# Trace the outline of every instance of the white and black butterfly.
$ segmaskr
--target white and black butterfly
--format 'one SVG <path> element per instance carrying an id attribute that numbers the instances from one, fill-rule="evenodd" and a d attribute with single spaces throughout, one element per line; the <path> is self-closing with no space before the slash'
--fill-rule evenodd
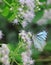
<path id="1" fill-rule="evenodd" d="M 32 37 L 35 48 L 36 48 L 40 51 L 43 51 L 43 49 L 46 44 L 47 32 L 45 31 L 43 31 L 37 34 L 38 35 L 33 35 Z"/>

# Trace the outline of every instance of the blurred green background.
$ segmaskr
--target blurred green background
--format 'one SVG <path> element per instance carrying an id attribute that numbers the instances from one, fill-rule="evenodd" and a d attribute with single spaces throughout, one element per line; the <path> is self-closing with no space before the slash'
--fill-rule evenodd
<path id="1" fill-rule="evenodd" d="M 14 14 L 16 14 L 16 11 L 15 10 L 16 10 L 16 7 L 15 6 L 16 6 L 16 3 L 15 2 L 16 0 L 7 0 L 8 3 L 6 4 L 6 2 L 4 3 L 4 2 L 0 2 L 0 30 L 2 30 L 4 35 L 3 38 L 0 40 L 0 44 L 2 44 L 2 43 L 10 44 L 11 45 L 11 50 L 14 50 L 15 47 L 16 47 L 17 44 L 17 45 L 20 39 L 19 38 L 18 34 L 21 29 L 23 29 L 22 26 L 19 23 L 18 25 L 15 24 L 14 25 L 11 23 L 15 19 L 15 15 Z M 41 6 L 40 5 L 36 5 L 36 6 L 39 6 L 41 9 L 40 11 L 37 8 L 35 8 L 35 18 L 32 21 L 31 25 L 29 22 L 28 26 L 25 28 L 25 30 L 29 30 L 35 33 L 36 35 L 39 31 L 46 30 L 48 32 L 48 35 L 47 35 L 47 40 L 46 40 L 47 45 L 45 47 L 43 52 L 40 52 L 33 48 L 32 48 L 32 52 L 34 53 L 32 54 L 32 58 L 35 59 L 36 61 L 35 61 L 36 62 L 35 65 L 51 65 L 51 20 L 47 20 L 47 24 L 39 26 L 39 25 L 36 24 L 38 20 L 42 18 L 45 9 L 50 9 L 51 8 L 51 5 L 49 5 L 48 6 L 45 4 Z M 10 5 L 9 4 L 13 4 L 13 6 L 15 8 L 14 12 L 9 10 L 10 9 Z M 47 0 L 40 0 L 41 2 L 46 2 Z M 20 62 L 20 58 L 18 57 L 17 61 Z M 13 64 L 13 65 L 16 65 L 16 63 Z M 3 13 L 2 10 L 3 10 Z M 8 3 L 10 3 L 8 4 Z M 19 59 L 19 61 L 18 60 Z M 4 1 L 4 0 L 3 0 Z"/>

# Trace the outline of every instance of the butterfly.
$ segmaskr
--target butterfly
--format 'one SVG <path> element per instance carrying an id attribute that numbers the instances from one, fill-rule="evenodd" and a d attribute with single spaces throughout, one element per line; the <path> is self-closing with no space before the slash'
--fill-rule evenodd
<path id="1" fill-rule="evenodd" d="M 36 48 L 40 51 L 44 51 L 43 50 L 46 44 L 47 32 L 45 31 L 43 31 L 37 34 L 38 35 L 33 35 L 32 37 L 35 48 Z"/>

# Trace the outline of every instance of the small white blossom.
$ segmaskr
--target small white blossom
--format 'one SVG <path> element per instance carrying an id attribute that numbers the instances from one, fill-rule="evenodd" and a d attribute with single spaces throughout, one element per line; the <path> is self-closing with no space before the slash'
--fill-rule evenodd
<path id="1" fill-rule="evenodd" d="M 1 59 L 3 63 L 7 61 L 8 57 L 6 54 L 2 59 L 1 57 Z"/>
<path id="2" fill-rule="evenodd" d="M 26 5 L 31 9 L 34 9 L 35 6 L 34 3 L 36 1 L 32 0 L 25 0 Z"/>
<path id="3" fill-rule="evenodd" d="M 28 24 L 28 22 L 24 20 L 25 21 L 21 21 L 23 22 L 21 23 L 24 29 Z"/>
<path id="4" fill-rule="evenodd" d="M 29 11 L 27 11 L 24 15 L 24 19 L 29 22 L 31 22 L 34 16 L 33 12 Z"/>
<path id="5" fill-rule="evenodd" d="M 13 7 L 11 7 L 10 10 L 11 12 L 13 9 Z"/>
<path id="6" fill-rule="evenodd" d="M 4 53 L 8 55 L 10 51 L 9 50 L 6 44 L 2 44 L 2 51 L 6 52 Z M 4 50 L 3 51 L 3 49 L 4 49 Z"/>
<path id="7" fill-rule="evenodd" d="M 20 30 L 22 31 L 18 34 L 21 36 L 26 36 L 26 34 L 25 30 Z"/>
<path id="8" fill-rule="evenodd" d="M 19 33 L 19 34 L 24 41 L 25 42 L 27 43 L 27 47 L 29 47 L 30 49 L 32 42 L 29 36 L 28 32 L 27 32 L 23 30 Z"/>
<path id="9" fill-rule="evenodd" d="M 28 32 L 28 34 L 31 38 L 32 37 L 32 33 L 30 32 Z"/>
<path id="10" fill-rule="evenodd" d="M 31 57 L 31 54 L 30 53 L 26 51 L 27 52 L 23 52 L 22 55 L 23 65 L 33 65 L 34 63 L 34 62 Z"/>
<path id="11" fill-rule="evenodd" d="M 21 13 L 23 9 L 21 8 L 18 9 Z"/>
<path id="12" fill-rule="evenodd" d="M 25 0 L 19 0 L 20 3 L 23 4 L 25 3 Z"/>
<path id="13" fill-rule="evenodd" d="M 1 49 L 0 47 L 0 52 L 1 56 L 0 61 L 5 65 L 10 65 L 9 58 L 9 50 L 6 44 L 2 44 Z"/>
<path id="14" fill-rule="evenodd" d="M 3 35 L 2 31 L 0 29 L 0 39 L 2 39 Z"/>
<path id="15" fill-rule="evenodd" d="M 51 4 L 51 0 L 47 0 L 47 4 Z"/>
<path id="16" fill-rule="evenodd" d="M 2 63 L 5 65 L 10 65 L 9 60 L 8 62 L 9 59 L 7 55 L 5 55 L 5 56 L 1 58 Z"/>
<path id="17" fill-rule="evenodd" d="M 27 10 L 25 12 L 23 8 L 23 11 L 20 7 L 19 11 L 20 9 L 20 14 L 22 14 L 21 18 L 22 16 L 24 18 L 21 24 L 22 24 L 23 28 L 25 28 L 26 27 L 28 23 L 27 22 L 31 23 L 31 22 L 35 15 L 34 11 L 35 5 L 35 1 L 33 0 L 19 0 L 20 4 L 23 6 L 26 6 L 27 8 Z M 25 4 L 26 5 L 24 5 L 24 4 Z"/>
<path id="18" fill-rule="evenodd" d="M 16 19 L 11 23 L 16 24 L 18 24 L 18 20 Z"/>

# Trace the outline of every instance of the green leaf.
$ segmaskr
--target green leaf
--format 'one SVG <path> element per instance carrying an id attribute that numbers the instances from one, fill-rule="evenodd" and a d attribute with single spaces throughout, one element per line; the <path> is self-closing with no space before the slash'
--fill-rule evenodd
<path id="1" fill-rule="evenodd" d="M 15 19 L 15 15 L 13 13 L 8 19 L 9 21 L 13 21 Z"/>
<path id="2" fill-rule="evenodd" d="M 39 58 L 40 54 L 40 52 L 38 50 L 34 49 L 32 49 L 32 58 L 35 59 Z"/>
<path id="3" fill-rule="evenodd" d="M 43 11 L 39 11 L 38 13 L 37 11 L 35 17 L 32 22 L 35 23 L 41 18 L 42 18 L 44 12 Z"/>
<path id="4" fill-rule="evenodd" d="M 44 49 L 44 50 L 49 51 L 51 51 L 51 41 L 47 42 L 47 44 Z"/>
<path id="5" fill-rule="evenodd" d="M 2 15 L 7 17 L 9 13 L 9 8 L 6 6 L 3 10 Z"/>
<path id="6" fill-rule="evenodd" d="M 22 59 L 21 55 L 15 55 L 15 60 L 16 58 L 17 62 L 22 63 Z"/>

